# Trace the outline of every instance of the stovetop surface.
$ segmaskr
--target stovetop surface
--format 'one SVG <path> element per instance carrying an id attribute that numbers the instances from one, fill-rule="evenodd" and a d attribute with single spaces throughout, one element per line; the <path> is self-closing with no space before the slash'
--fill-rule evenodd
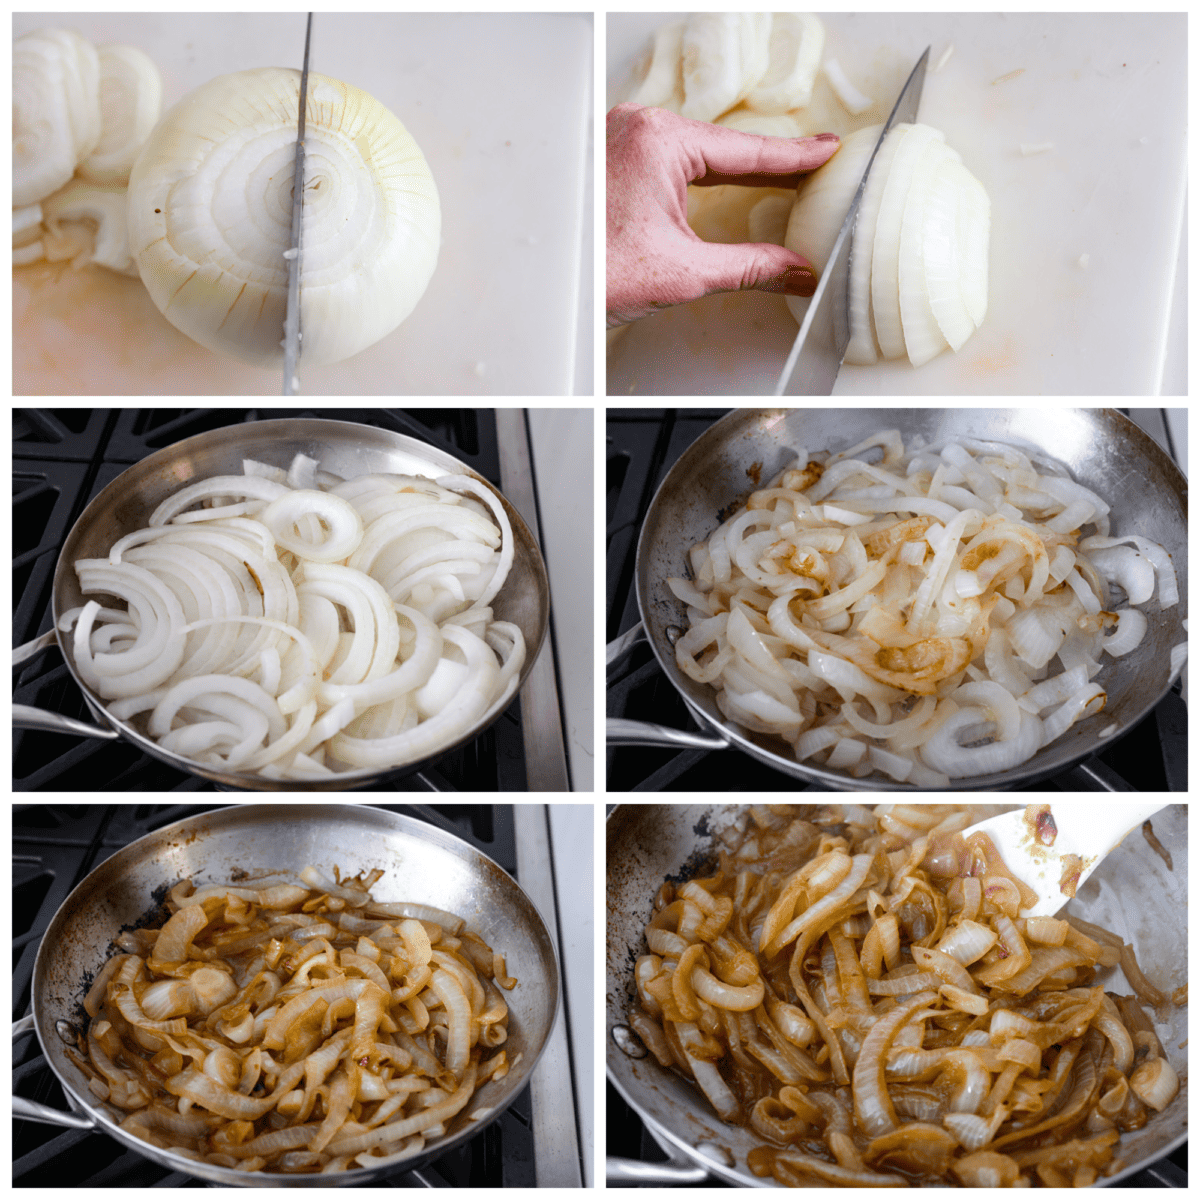
<path id="1" fill-rule="evenodd" d="M 640 620 L 634 581 L 637 540 L 645 513 L 661 480 L 679 456 L 727 410 L 685 409 L 608 410 L 607 485 L 606 641 L 611 641 Z M 607 750 L 608 787 L 614 791 L 694 792 L 731 790 L 747 792 L 825 790 L 776 771 L 739 750 L 715 751 L 622 747 Z M 1140 791 L 1183 791 L 1187 785 L 1187 713 L 1178 683 L 1148 716 L 1093 757 L 1101 764 L 1095 769 L 1124 781 L 1124 788 Z M 643 641 L 608 681 L 607 716 L 652 722 L 678 729 L 702 731 L 674 686 L 662 672 L 650 647 Z M 1079 777 L 1068 772 L 1057 778 L 1019 787 L 1015 791 L 1081 790 Z"/>
<path id="2" fill-rule="evenodd" d="M 161 827 L 221 805 L 38 805 L 16 805 L 13 814 L 13 928 L 14 944 L 13 1021 L 30 1012 L 32 971 L 42 933 L 71 891 L 93 869 L 120 848 Z M 103 1134 L 13 1120 L 13 1184 L 17 1187 L 204 1187 L 206 1182 L 162 1167 Z M 394 1187 L 535 1186 L 531 1093 L 527 1087 L 501 1117 L 467 1142 L 416 1172 L 399 1169 L 387 1180 L 361 1185 Z M 383 805 L 386 809 L 423 820 L 472 844 L 516 878 L 517 852 L 511 805 Z M 15 1042 L 13 1073 L 15 1094 L 63 1111 L 70 1108 L 33 1035 Z"/>
<path id="3" fill-rule="evenodd" d="M 74 408 L 51 410 L 13 410 L 13 645 L 21 645 L 52 628 L 51 588 L 59 549 L 87 504 L 130 465 L 164 447 L 209 430 L 262 419 L 317 417 L 372 425 L 420 439 L 459 458 L 499 487 L 500 467 L 494 412 L 480 409 L 102 409 Z M 163 764 L 124 740 L 102 741 L 39 731 L 15 730 L 13 752 L 14 791 L 214 791 L 222 787 Z M 519 700 L 515 699 L 500 719 L 479 737 L 416 774 L 390 776 L 360 791 L 514 791 L 527 789 Z M 36 655 L 14 671 L 13 701 L 93 722 L 85 701 L 57 649 Z"/>

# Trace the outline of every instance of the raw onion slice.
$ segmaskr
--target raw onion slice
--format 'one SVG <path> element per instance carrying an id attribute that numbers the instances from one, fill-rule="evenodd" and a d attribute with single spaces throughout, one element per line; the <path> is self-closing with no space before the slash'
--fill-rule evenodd
<path id="1" fill-rule="evenodd" d="M 681 54 L 685 100 L 680 112 L 685 118 L 711 122 L 743 99 L 766 73 L 769 61 L 770 13 L 699 13 L 688 17 L 683 34 Z"/>
<path id="2" fill-rule="evenodd" d="M 314 490 L 300 489 L 286 493 L 270 503 L 260 517 L 278 543 L 298 557 L 321 563 L 341 562 L 356 550 L 363 537 L 363 523 L 357 511 L 346 501 L 334 495 Z M 297 524 L 300 516 L 315 515 L 327 529 L 327 535 L 318 542 L 298 535 Z"/>
<path id="3" fill-rule="evenodd" d="M 161 115 L 162 105 L 162 87 L 160 74 L 154 62 L 141 50 L 128 45 L 105 45 L 98 49 L 99 82 L 98 97 L 101 126 L 99 139 L 93 151 L 79 163 L 79 173 L 94 182 L 127 185 L 130 172 L 138 154 Z"/>
<path id="4" fill-rule="evenodd" d="M 656 30 L 649 43 L 635 61 L 632 71 L 632 82 L 627 101 L 680 112 L 684 98 L 681 58 L 685 22 L 681 20 L 661 27 Z"/>
<path id="5" fill-rule="evenodd" d="M 958 154 L 942 142 L 935 142 L 928 146 L 918 162 L 906 200 L 901 229 L 899 260 L 899 300 L 905 345 L 909 359 L 914 367 L 920 366 L 942 352 L 948 345 L 934 314 L 926 280 L 928 200 L 934 179 L 941 166 L 958 160 Z"/>
<path id="6" fill-rule="evenodd" d="M 905 354 L 905 348 L 900 301 L 899 263 L 901 236 L 906 201 L 920 160 L 931 143 L 943 140 L 944 135 L 928 126 L 914 125 L 902 134 L 886 182 L 873 239 L 871 294 L 876 336 L 883 358 L 898 358 Z"/>
<path id="7" fill-rule="evenodd" d="M 824 25 L 816 15 L 801 13 L 775 13 L 772 20 L 768 49 L 768 64 L 766 72 L 746 98 L 746 104 L 759 113 L 780 114 L 806 107 L 810 102 L 825 40 Z"/>
<path id="8" fill-rule="evenodd" d="M 976 325 L 967 308 L 962 285 L 964 258 L 959 234 L 960 210 L 963 203 L 963 190 L 954 170 L 955 162 L 943 162 L 937 168 L 926 199 L 924 259 L 925 281 L 930 307 L 942 336 L 956 353 L 976 329 Z"/>
<path id="9" fill-rule="evenodd" d="M 874 236 L 886 184 L 900 140 L 896 133 L 912 127 L 903 123 L 896 126 L 880 148 L 863 196 L 855 229 L 855 240 L 851 248 L 849 291 L 851 338 L 845 357 L 846 362 L 859 365 L 870 365 L 879 360 L 879 348 L 875 335 L 871 296 L 871 282 Z"/>
<path id="10" fill-rule="evenodd" d="M 825 63 L 824 72 L 840 103 L 850 114 L 856 116 L 866 111 L 874 102 L 872 98 L 861 92 L 850 80 L 836 58 L 830 58 Z"/>

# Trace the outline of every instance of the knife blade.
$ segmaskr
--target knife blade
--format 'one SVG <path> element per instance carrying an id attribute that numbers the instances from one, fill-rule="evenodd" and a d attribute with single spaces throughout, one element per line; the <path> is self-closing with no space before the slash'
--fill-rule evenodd
<path id="1" fill-rule="evenodd" d="M 300 285 L 302 242 L 302 223 L 307 89 L 312 21 L 312 13 L 308 13 L 307 20 L 304 55 L 300 85 L 296 151 L 294 167 L 291 224 L 289 247 L 285 254 L 288 261 L 287 295 L 284 325 L 284 372 L 282 395 L 293 395 L 298 390 L 299 382 L 296 374 L 302 335 L 300 317 Z"/>
<path id="2" fill-rule="evenodd" d="M 820 282 L 813 296 L 773 394 L 777 396 L 790 395 L 831 396 L 850 338 L 848 298 L 849 268 L 853 245 L 853 231 L 872 166 L 883 142 L 896 124 L 916 121 L 931 47 L 926 47 L 900 93 L 878 139 L 833 247 Z"/>

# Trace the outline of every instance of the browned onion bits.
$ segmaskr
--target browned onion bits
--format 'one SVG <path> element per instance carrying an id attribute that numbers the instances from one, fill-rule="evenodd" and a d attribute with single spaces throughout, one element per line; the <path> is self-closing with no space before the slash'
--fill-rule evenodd
<path id="1" fill-rule="evenodd" d="M 634 972 L 639 1002 L 629 1024 L 661 1065 L 692 1079 L 724 1121 L 751 1127 L 763 1140 L 747 1159 L 752 1172 L 789 1186 L 1087 1186 L 1119 1169 L 1118 1138 L 1176 1099 L 1179 1081 L 1138 998 L 1105 992 L 1102 971 L 1120 964 L 1143 1002 L 1167 1002 L 1142 976 L 1121 938 L 1075 918 L 1020 918 L 1021 891 L 1000 861 L 956 835 L 980 817 L 979 806 L 883 805 L 875 810 L 757 805 L 717 843 L 717 873 L 661 887 Z"/>
<path id="2" fill-rule="evenodd" d="M 324 1173 L 381 1166 L 413 1156 L 447 1133 L 480 1086 L 507 1073 L 507 1005 L 497 987 L 513 988 L 502 958 L 453 916 L 416 904 L 376 902 L 369 891 L 383 872 L 332 881 L 310 866 L 300 873 L 301 883 L 254 886 L 181 882 L 169 894 L 171 916 L 160 929 L 138 929 L 119 936 L 120 953 L 105 964 L 84 1002 L 90 1016 L 85 1057 L 67 1052 L 130 1134 L 202 1162 L 245 1171 Z"/>

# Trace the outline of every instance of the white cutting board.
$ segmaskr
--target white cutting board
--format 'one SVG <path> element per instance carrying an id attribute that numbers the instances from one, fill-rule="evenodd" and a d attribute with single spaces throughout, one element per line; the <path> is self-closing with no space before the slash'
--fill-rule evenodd
<path id="1" fill-rule="evenodd" d="M 587 128 L 591 120 L 592 22 L 590 14 L 315 14 L 310 68 L 367 90 L 397 115 L 421 145 L 441 193 L 443 248 L 432 282 L 412 316 L 384 340 L 344 363 L 299 371 L 302 394 L 567 394 L 572 392 L 581 255 L 592 255 L 591 228 L 583 229 L 582 207 Z M 177 332 L 159 313 L 140 284 L 95 267 L 75 273 L 44 265 L 14 270 L 14 394 L 279 394 L 282 373 L 264 371 L 216 356 Z M 139 46 L 156 61 L 164 79 L 164 109 L 216 75 L 262 66 L 302 66 L 304 14 L 16 14 L 13 37 L 45 25 L 66 25 L 97 43 L 123 42 Z"/>
<path id="2" fill-rule="evenodd" d="M 1162 368 L 1186 192 L 1186 14 L 878 14 L 826 15 L 826 56 L 836 56 L 855 85 L 878 100 L 875 111 L 850 119 L 821 83 L 814 98 L 816 129 L 843 133 L 884 119 L 924 46 L 932 44 L 931 64 L 953 43 L 954 52 L 943 68 L 926 79 L 919 120 L 939 128 L 991 194 L 992 210 L 989 310 L 984 324 L 957 355 L 948 352 L 917 370 L 905 360 L 871 367 L 842 367 L 834 395 L 1123 395 L 1156 393 Z M 781 297 L 750 292 L 712 297 L 655 315 L 629 329 L 609 356 L 608 394 L 770 395 L 798 328 Z M 610 104 L 633 56 L 653 29 L 675 18 L 672 14 L 613 14 L 608 21 Z M 1047 153 L 1023 157 L 1020 144 L 1055 143 Z"/>

